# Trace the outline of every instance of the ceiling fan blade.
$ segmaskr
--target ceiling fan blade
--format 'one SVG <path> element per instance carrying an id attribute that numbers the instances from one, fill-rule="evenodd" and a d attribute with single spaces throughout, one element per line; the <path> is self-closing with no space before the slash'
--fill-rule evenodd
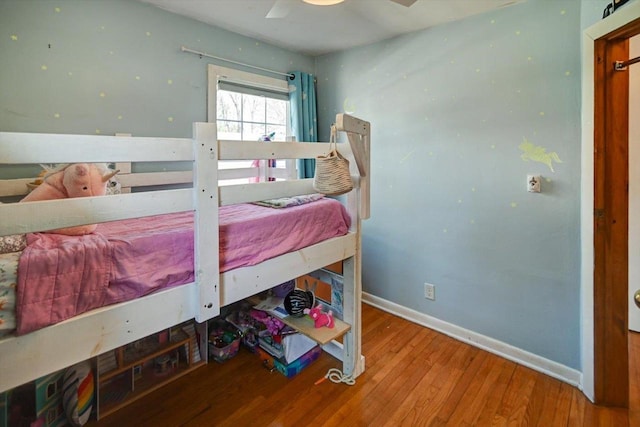
<path id="1" fill-rule="evenodd" d="M 409 7 L 414 4 L 417 0 L 390 0 L 398 4 L 402 5 L 406 7 Z"/>
<path id="2" fill-rule="evenodd" d="M 276 0 L 271 8 L 265 17 L 268 19 L 278 19 L 286 17 L 289 13 L 291 5 L 291 0 Z"/>

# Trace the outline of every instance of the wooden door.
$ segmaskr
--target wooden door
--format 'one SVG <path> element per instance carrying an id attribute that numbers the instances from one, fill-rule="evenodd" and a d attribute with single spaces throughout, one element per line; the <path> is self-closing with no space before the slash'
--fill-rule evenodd
<path id="1" fill-rule="evenodd" d="M 629 178 L 629 276 L 628 319 L 630 331 L 640 332 L 640 308 L 634 302 L 634 295 L 640 288 L 640 66 L 629 66 Z M 630 58 L 640 57 L 640 34 L 630 39 Z"/>
<path id="2" fill-rule="evenodd" d="M 628 39 L 640 32 L 640 18 L 595 41 L 594 129 L 594 369 L 595 397 L 596 403 L 609 406 L 627 407 L 629 392 L 628 363 L 628 192 L 628 130 L 629 86 L 628 71 L 614 71 L 613 62 L 628 59 L 629 47 Z"/>

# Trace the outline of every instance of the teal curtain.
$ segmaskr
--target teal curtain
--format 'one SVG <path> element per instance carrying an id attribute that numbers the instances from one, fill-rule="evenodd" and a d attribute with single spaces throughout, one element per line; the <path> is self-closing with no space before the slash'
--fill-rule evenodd
<path id="1" fill-rule="evenodd" d="M 293 136 L 300 142 L 318 142 L 317 129 L 317 121 L 316 100 L 315 77 L 307 73 L 295 71 L 289 79 L 289 94 L 291 114 L 291 124 Z M 315 169 L 315 159 L 297 159 L 298 178 L 313 178 Z"/>

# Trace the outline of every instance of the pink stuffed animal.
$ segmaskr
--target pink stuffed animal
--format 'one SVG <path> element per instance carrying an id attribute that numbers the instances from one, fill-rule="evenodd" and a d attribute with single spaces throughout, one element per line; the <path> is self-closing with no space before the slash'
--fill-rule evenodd
<path id="1" fill-rule="evenodd" d="M 98 165 L 94 164 L 81 163 L 79 164 L 71 164 L 56 170 L 46 176 L 41 184 L 20 201 L 23 202 L 49 200 L 78 197 L 100 196 L 105 195 L 108 180 L 120 171 L 112 171 L 103 164 Z M 50 232 L 61 234 L 74 235 L 82 235 L 92 233 L 97 226 L 95 223 L 86 225 L 50 230 Z"/>
<path id="2" fill-rule="evenodd" d="M 320 304 L 315 307 L 310 309 L 306 308 L 304 309 L 304 313 L 309 315 L 314 321 L 315 328 L 320 328 L 324 326 L 329 328 L 333 328 L 335 324 L 332 312 L 331 311 L 325 312 L 327 313 L 322 312 Z"/>

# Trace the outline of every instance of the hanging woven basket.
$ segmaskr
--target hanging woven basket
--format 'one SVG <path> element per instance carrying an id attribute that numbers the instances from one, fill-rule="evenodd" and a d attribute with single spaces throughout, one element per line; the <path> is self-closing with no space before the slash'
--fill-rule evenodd
<path id="1" fill-rule="evenodd" d="M 313 186 L 317 192 L 327 195 L 338 195 L 347 193 L 353 189 L 353 182 L 351 178 L 349 167 L 349 161 L 340 154 L 337 149 L 336 138 L 337 129 L 333 124 L 331 128 L 330 147 L 330 153 L 326 156 L 320 156 L 316 158 L 315 172 Z"/>

